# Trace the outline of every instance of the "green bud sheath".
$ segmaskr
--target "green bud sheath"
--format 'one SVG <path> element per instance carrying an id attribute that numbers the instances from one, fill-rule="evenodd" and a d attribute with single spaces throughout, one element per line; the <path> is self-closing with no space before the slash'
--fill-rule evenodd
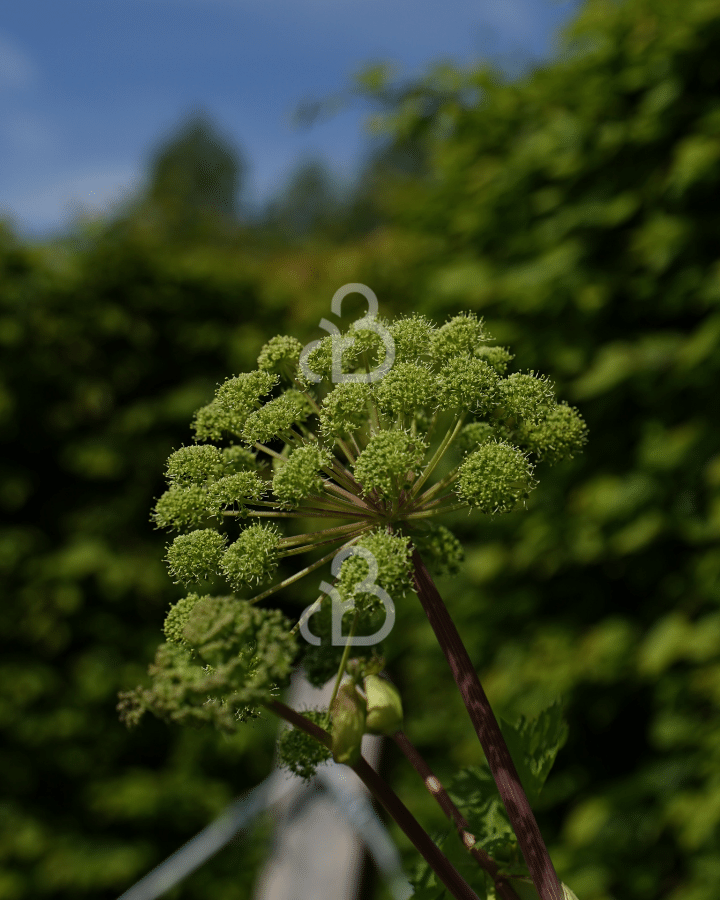
<path id="1" fill-rule="evenodd" d="M 361 753 L 361 743 L 362 737 L 365 732 L 366 714 L 365 702 L 351 682 L 340 687 L 331 711 L 332 719 L 332 752 L 334 761 L 352 766 L 359 761 Z"/>
<path id="2" fill-rule="evenodd" d="M 403 717 L 401 698 L 396 688 L 389 682 L 376 675 L 369 675 L 364 680 L 364 685 L 367 698 L 367 713 L 365 725 L 365 732 L 376 735 L 392 735 L 402 727 Z"/>

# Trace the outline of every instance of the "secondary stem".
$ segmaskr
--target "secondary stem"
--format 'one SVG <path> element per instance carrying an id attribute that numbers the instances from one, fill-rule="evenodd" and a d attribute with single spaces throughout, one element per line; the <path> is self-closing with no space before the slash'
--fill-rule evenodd
<path id="1" fill-rule="evenodd" d="M 387 811 L 418 851 L 423 856 L 455 900 L 480 900 L 476 894 L 441 851 L 384 779 L 376 773 L 362 756 L 358 763 L 352 767 L 376 799 Z M 313 737 L 329 749 L 331 745 L 331 737 L 329 733 L 280 701 L 270 700 L 264 706 L 290 723 Z"/>
<path id="2" fill-rule="evenodd" d="M 337 696 L 341 681 L 344 674 L 352 643 L 352 638 L 354 637 L 358 621 L 359 610 L 355 610 L 351 628 L 343 653 L 332 695 L 329 704 L 329 709 L 332 709 L 334 703 Z"/>
<path id="3" fill-rule="evenodd" d="M 497 721 L 455 625 L 419 553 L 413 548 L 414 587 L 449 665 L 481 744 L 518 841 L 519 846 L 541 900 L 564 900 L 564 893 L 519 778 L 517 771 Z"/>
<path id="4" fill-rule="evenodd" d="M 439 780 L 434 774 L 424 759 L 402 731 L 398 730 L 391 737 L 408 760 L 422 778 L 428 791 L 433 795 L 445 814 L 454 824 L 463 843 L 484 871 L 492 877 L 497 895 L 504 900 L 518 900 L 517 894 L 505 876 L 501 874 L 498 864 L 482 848 L 475 848 L 476 839 L 469 831 L 469 825 L 455 805 Z"/>

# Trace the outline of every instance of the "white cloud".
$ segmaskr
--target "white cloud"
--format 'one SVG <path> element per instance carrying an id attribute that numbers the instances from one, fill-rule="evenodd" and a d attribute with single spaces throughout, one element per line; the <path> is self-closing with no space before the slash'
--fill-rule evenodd
<path id="1" fill-rule="evenodd" d="M 39 78 L 39 71 L 29 54 L 13 39 L 0 32 L 0 92 L 20 90 L 32 86 Z"/>
<path id="2" fill-rule="evenodd" d="M 109 167 L 65 177 L 38 187 L 19 191 L 16 196 L 0 203 L 0 216 L 10 217 L 21 231 L 38 233 L 65 227 L 79 214 L 85 217 L 107 216 L 138 190 L 141 182 L 141 175 L 135 167 L 126 166 L 114 168 Z"/>

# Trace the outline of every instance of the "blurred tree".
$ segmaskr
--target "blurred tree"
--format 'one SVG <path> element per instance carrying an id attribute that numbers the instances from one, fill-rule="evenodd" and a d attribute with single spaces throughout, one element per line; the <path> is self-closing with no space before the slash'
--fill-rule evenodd
<path id="1" fill-rule="evenodd" d="M 193 410 L 212 397 L 216 382 L 231 372 L 253 367 L 259 347 L 285 316 L 284 303 L 265 296 L 256 276 L 233 255 L 181 254 L 176 248 L 147 246 L 136 237 L 95 235 L 84 251 L 25 247 L 5 228 L 0 231 L 0 570 L 4 599 L 0 611 L 0 891 L 3 898 L 114 898 L 208 823 L 238 793 L 257 784 L 272 767 L 276 722 L 254 722 L 230 740 L 155 723 L 131 733 L 117 720 L 117 694 L 145 675 L 168 605 L 184 593 L 166 575 L 162 561 L 164 540 L 148 522 L 153 500 L 164 490 L 163 465 L 170 450 L 193 441 L 189 425 Z M 229 899 L 250 892 L 263 841 L 247 838 L 230 846 L 168 897 Z"/>
<path id="2" fill-rule="evenodd" d="M 284 243 L 306 239 L 311 235 L 331 232 L 340 206 L 340 188 L 325 163 L 319 159 L 310 159 L 298 164 L 281 190 L 266 205 L 260 219 L 260 227 Z"/>
<path id="3" fill-rule="evenodd" d="M 154 227 L 162 229 L 169 240 L 185 242 L 203 240 L 213 240 L 237 226 L 245 165 L 238 150 L 222 136 L 207 114 L 200 112 L 192 114 L 153 154 L 149 163 L 148 184 L 144 195 L 134 214 L 145 219 Z"/>

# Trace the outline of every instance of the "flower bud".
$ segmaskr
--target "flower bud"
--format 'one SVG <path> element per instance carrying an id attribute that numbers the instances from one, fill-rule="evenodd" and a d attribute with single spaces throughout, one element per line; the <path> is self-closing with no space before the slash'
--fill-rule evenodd
<path id="1" fill-rule="evenodd" d="M 361 740 L 365 731 L 366 713 L 365 702 L 353 684 L 349 683 L 340 687 L 332 708 L 332 752 L 334 761 L 352 766 L 357 763 L 361 754 Z"/>
<path id="2" fill-rule="evenodd" d="M 367 698 L 367 712 L 365 726 L 365 731 L 370 734 L 391 736 L 402 727 L 403 715 L 401 700 L 398 690 L 389 682 L 376 675 L 369 675 L 364 680 L 364 685 Z"/>

